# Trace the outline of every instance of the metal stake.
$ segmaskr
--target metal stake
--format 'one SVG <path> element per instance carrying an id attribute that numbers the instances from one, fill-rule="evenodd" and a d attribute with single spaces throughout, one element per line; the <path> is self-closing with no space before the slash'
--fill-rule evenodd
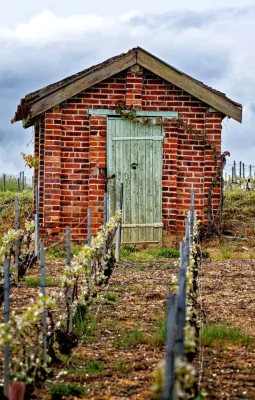
<path id="1" fill-rule="evenodd" d="M 44 298 L 46 294 L 45 285 L 45 267 L 44 248 L 44 243 L 40 241 L 40 267 L 41 289 L 41 293 Z M 43 362 L 45 366 L 47 363 L 47 337 L 46 318 L 46 312 L 45 309 L 42 313 L 42 329 L 43 349 Z"/>
<path id="2" fill-rule="evenodd" d="M 174 351 L 175 333 L 175 329 L 176 307 L 175 309 L 176 294 L 168 297 L 168 305 L 167 328 L 167 341 L 166 346 L 167 344 L 166 353 L 166 373 L 164 393 L 163 392 L 162 400 L 173 400 L 174 378 Z"/>
<path id="3" fill-rule="evenodd" d="M 5 256 L 4 265 L 4 323 L 8 325 L 9 319 L 9 296 L 10 284 L 9 273 L 10 263 L 9 259 Z M 9 345 L 5 345 L 4 350 L 4 395 L 5 395 L 8 400 L 9 398 L 9 376 L 10 372 L 9 367 Z"/>
<path id="4" fill-rule="evenodd" d="M 19 241 L 17 238 L 15 241 L 15 275 L 14 280 L 15 278 L 15 284 L 18 285 L 19 275 L 18 256 L 19 258 Z M 15 231 L 17 232 L 19 228 L 19 201 L 17 195 L 15 198 Z"/>
<path id="5" fill-rule="evenodd" d="M 72 319 L 72 289 L 70 286 L 67 291 L 68 312 L 68 320 L 67 318 L 68 324 L 67 322 L 68 333 L 71 333 L 72 331 L 73 322 Z M 70 266 L 71 264 L 71 260 L 70 241 L 70 227 L 67 226 L 66 229 L 66 242 L 67 256 L 66 263 L 67 261 L 67 266 Z"/>

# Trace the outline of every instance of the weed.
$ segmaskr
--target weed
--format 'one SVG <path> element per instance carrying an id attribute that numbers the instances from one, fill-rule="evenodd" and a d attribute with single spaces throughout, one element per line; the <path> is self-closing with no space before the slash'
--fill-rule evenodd
<path id="1" fill-rule="evenodd" d="M 163 265 L 163 267 L 167 269 L 174 268 L 176 266 L 174 262 L 169 262 Z"/>
<path id="2" fill-rule="evenodd" d="M 157 345 L 161 346 L 165 345 L 166 341 L 167 328 L 166 324 L 166 320 L 165 318 L 163 319 L 158 320 L 157 325 L 156 334 L 153 340 L 155 345 Z"/>
<path id="3" fill-rule="evenodd" d="M 255 252 L 254 252 L 250 253 L 249 259 L 250 258 L 251 259 L 255 259 Z"/>
<path id="4" fill-rule="evenodd" d="M 60 245 L 61 244 L 57 244 L 52 246 L 46 251 L 46 253 L 48 258 L 57 259 L 62 259 L 66 258 L 66 249 L 65 247 Z"/>
<path id="5" fill-rule="evenodd" d="M 114 366 L 115 370 L 123 374 L 128 374 L 132 369 L 131 365 L 123 361 L 116 361 L 114 364 Z"/>
<path id="6" fill-rule="evenodd" d="M 235 245 L 233 244 L 228 244 L 224 243 L 219 246 L 222 257 L 222 259 L 231 259 L 233 258 L 233 254 L 235 250 Z"/>
<path id="7" fill-rule="evenodd" d="M 146 269 L 146 265 L 145 264 L 141 264 L 139 265 L 138 263 L 137 268 L 138 270 L 142 270 L 141 271 Z"/>
<path id="8" fill-rule="evenodd" d="M 40 281 L 40 277 L 26 277 L 25 282 L 25 284 L 29 287 L 38 287 L 41 285 Z M 49 287 L 55 286 L 59 286 L 60 282 L 60 280 L 54 279 L 50 277 L 46 277 L 45 280 L 45 285 Z"/>
<path id="9" fill-rule="evenodd" d="M 140 330 L 140 329 L 135 328 L 131 331 L 125 332 L 124 331 L 120 333 L 118 338 L 116 339 L 114 343 L 116 348 L 128 348 L 137 346 L 139 344 L 147 344 L 148 342 L 148 338 L 145 333 Z"/>
<path id="10" fill-rule="evenodd" d="M 106 364 L 105 363 L 101 361 L 93 360 L 86 365 L 86 369 L 88 372 L 93 374 L 98 373 L 104 372 L 106 368 Z"/>
<path id="11" fill-rule="evenodd" d="M 156 250 L 151 250 L 150 253 L 151 254 L 155 257 L 158 258 L 177 258 L 181 255 L 180 254 L 179 250 L 174 249 L 170 248 L 162 248 L 164 249 Z"/>
<path id="12" fill-rule="evenodd" d="M 180 254 L 179 250 L 168 248 L 152 250 L 144 250 L 138 251 L 138 249 L 129 247 L 126 246 L 122 248 L 121 253 L 121 258 L 124 258 L 131 261 L 141 261 L 139 260 L 150 261 L 149 266 L 153 266 L 153 260 L 154 260 L 158 258 L 177 258 L 181 255 Z"/>
<path id="13" fill-rule="evenodd" d="M 65 396 L 75 396 L 79 398 L 83 397 L 85 393 L 84 392 L 84 388 L 81 387 L 73 383 L 66 384 L 62 383 L 58 383 L 56 384 L 52 384 L 49 389 L 49 391 L 51 395 L 52 400 L 60 400 Z"/>
<path id="14" fill-rule="evenodd" d="M 206 346 L 210 346 L 217 345 L 225 346 L 229 344 L 232 344 L 246 346 L 254 346 L 254 338 L 246 334 L 240 329 L 229 326 L 223 325 L 210 325 L 204 327 L 201 334 L 202 343 Z"/>
<path id="15" fill-rule="evenodd" d="M 74 329 L 74 333 L 79 337 L 80 337 L 86 333 L 88 329 L 88 311 L 86 306 L 84 305 L 78 305 L 78 306 L 74 315 L 73 319 Z"/>
<path id="16" fill-rule="evenodd" d="M 117 298 L 117 295 L 115 293 L 111 293 L 107 292 L 105 297 L 106 297 L 107 300 L 111 302 L 115 302 Z"/>
<path id="17" fill-rule="evenodd" d="M 65 259 L 67 254 L 66 247 L 62 244 L 56 244 L 49 247 L 49 248 L 46 253 L 48 258 L 55 259 Z M 71 257 L 78 254 L 81 249 L 82 245 L 73 244 L 72 242 L 71 247 Z"/>

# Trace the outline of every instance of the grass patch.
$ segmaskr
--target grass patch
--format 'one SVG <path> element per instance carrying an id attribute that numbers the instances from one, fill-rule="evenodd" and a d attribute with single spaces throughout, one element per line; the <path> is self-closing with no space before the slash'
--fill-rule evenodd
<path id="1" fill-rule="evenodd" d="M 97 374 L 104 372 L 106 368 L 106 364 L 102 361 L 93 360 L 86 365 L 86 369 L 88 373 Z"/>
<path id="2" fill-rule="evenodd" d="M 0 192 L 0 245 L 2 238 L 3 234 L 7 232 L 9 229 L 13 229 L 15 225 L 15 197 L 17 196 L 19 200 L 19 225 L 20 229 L 23 229 L 25 225 L 25 221 L 33 219 L 33 206 L 32 202 L 33 198 L 33 194 L 32 190 L 25 190 L 24 192 L 18 193 L 13 192 L 9 191 L 5 192 Z"/>
<path id="3" fill-rule="evenodd" d="M 231 259 L 236 258 L 236 254 L 235 253 L 236 249 L 236 245 L 232 243 L 228 243 L 224 242 L 222 243 L 217 244 L 217 246 L 213 250 L 209 250 L 210 258 L 217 261 Z"/>
<path id="4" fill-rule="evenodd" d="M 41 283 L 40 282 L 40 277 L 26 277 L 25 280 L 25 284 L 29 287 L 39 287 Z M 45 285 L 48 287 L 59 286 L 60 282 L 60 280 L 51 278 L 52 277 L 46 277 L 45 280 Z"/>
<path id="5" fill-rule="evenodd" d="M 139 260 L 148 261 L 152 261 L 159 258 L 177 258 L 181 255 L 180 254 L 179 250 L 174 249 L 170 248 L 159 249 L 149 250 L 140 250 L 134 247 L 128 245 L 124 245 L 126 246 L 123 246 L 120 253 L 120 257 L 127 260 L 134 261 L 141 261 Z M 151 262 L 149 266 L 154 266 Z"/>
<path id="6" fill-rule="evenodd" d="M 117 361 L 114 363 L 114 367 L 116 371 L 122 374 L 128 374 L 131 370 L 132 372 L 132 366 L 129 364 L 123 361 Z"/>
<path id="7" fill-rule="evenodd" d="M 219 245 L 219 247 L 222 257 L 222 259 L 232 259 L 236 248 L 237 247 L 233 244 L 229 243 L 223 243 Z"/>
<path id="8" fill-rule="evenodd" d="M 115 340 L 114 344 L 116 348 L 130 348 L 135 347 L 140 344 L 146 344 L 150 341 L 148 341 L 148 336 L 142 331 L 140 329 L 134 328 L 133 330 L 129 331 L 124 331 L 120 333 L 118 338 Z"/>
<path id="9" fill-rule="evenodd" d="M 84 388 L 77 385 L 73 383 L 66 384 L 62 383 L 58 383 L 56 384 L 52 384 L 49 389 L 49 392 L 51 396 L 52 400 L 60 400 L 65 396 L 75 396 L 79 398 L 83 397 L 85 394 Z"/>
<path id="10" fill-rule="evenodd" d="M 241 220 L 241 221 L 253 218 L 255 215 L 255 191 L 244 191 L 237 187 L 235 187 L 231 190 L 224 191 L 224 209 L 223 213 L 224 217 L 230 220 Z"/>
<path id="11" fill-rule="evenodd" d="M 61 244 L 55 244 L 57 245 L 52 245 L 46 252 L 47 258 L 52 259 L 65 259 L 67 255 L 67 253 L 65 245 Z M 82 245 L 79 245 L 71 243 L 71 249 L 70 254 L 71 252 L 71 257 L 78 254 L 82 247 Z"/>
<path id="12" fill-rule="evenodd" d="M 117 295 L 115 293 L 111 293 L 107 292 L 105 298 L 106 296 L 106 299 L 110 302 L 115 302 L 117 299 Z"/>
<path id="13" fill-rule="evenodd" d="M 153 336 L 153 341 L 155 345 L 161 346 L 165 345 L 166 341 L 167 331 L 166 318 L 158 320 L 156 329 L 156 333 L 154 337 Z"/>
<path id="14" fill-rule="evenodd" d="M 162 248 L 164 249 L 156 250 L 151 250 L 150 253 L 151 254 L 156 258 L 178 258 L 180 255 L 180 251 L 175 249 L 169 248 Z"/>
<path id="15" fill-rule="evenodd" d="M 226 346 L 230 344 L 243 346 L 247 347 L 254 346 L 254 338 L 246 334 L 240 329 L 229 326 L 223 325 L 210 325 L 204 327 L 201 333 L 202 344 L 209 347 L 214 346 Z"/>

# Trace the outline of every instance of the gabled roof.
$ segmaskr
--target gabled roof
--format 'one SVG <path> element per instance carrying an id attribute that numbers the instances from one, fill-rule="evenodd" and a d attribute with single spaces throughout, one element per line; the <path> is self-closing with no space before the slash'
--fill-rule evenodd
<path id="1" fill-rule="evenodd" d="M 111 58 L 102 63 L 98 64 L 41 89 L 26 95 L 21 101 L 11 122 L 13 123 L 20 120 L 24 121 L 24 127 L 32 125 L 35 117 L 54 107 L 86 89 L 136 64 L 138 64 L 143 67 L 194 96 L 223 114 L 240 122 L 242 121 L 242 105 L 232 100 L 222 93 L 210 87 L 186 74 L 156 57 L 140 47 L 136 47 L 127 52 Z"/>

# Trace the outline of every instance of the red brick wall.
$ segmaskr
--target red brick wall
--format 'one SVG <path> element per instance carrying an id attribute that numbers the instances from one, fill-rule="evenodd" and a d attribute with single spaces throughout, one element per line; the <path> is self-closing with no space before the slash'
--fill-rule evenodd
<path id="1" fill-rule="evenodd" d="M 100 168 L 106 168 L 106 116 L 88 116 L 88 108 L 115 108 L 117 101 L 125 101 L 128 107 L 150 111 L 177 111 L 186 124 L 191 124 L 197 131 L 196 138 L 186 132 L 183 128 L 178 128 L 172 124 L 164 127 L 163 162 L 163 176 L 162 180 L 163 202 L 164 243 L 166 244 L 182 234 L 184 227 L 184 221 L 190 205 L 190 191 L 193 186 L 195 191 L 196 209 L 200 220 L 205 224 L 209 189 L 216 172 L 221 150 L 221 129 L 222 113 L 207 113 L 208 106 L 187 93 L 148 71 L 141 69 L 136 75 L 129 71 L 125 71 L 90 88 L 71 98 L 59 108 L 46 112 L 40 126 L 40 143 L 39 147 L 40 159 L 39 179 L 40 193 L 40 224 L 56 239 L 63 233 L 66 225 L 72 226 L 72 239 L 79 240 L 86 238 L 86 217 L 88 206 L 91 210 L 94 234 L 103 221 L 104 177 Z M 217 149 L 216 153 L 211 149 L 205 150 L 203 141 L 197 138 L 202 133 Z M 216 213 L 219 201 L 220 190 L 218 184 L 213 193 L 213 208 Z"/>

